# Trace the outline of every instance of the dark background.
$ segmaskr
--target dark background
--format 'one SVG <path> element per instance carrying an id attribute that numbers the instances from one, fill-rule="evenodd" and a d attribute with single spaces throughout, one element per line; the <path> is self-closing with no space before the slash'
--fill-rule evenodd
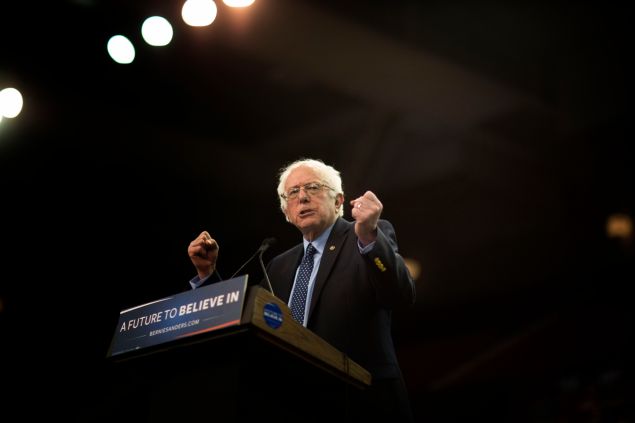
<path id="1" fill-rule="evenodd" d="M 420 262 L 416 306 L 395 314 L 394 337 L 418 421 L 449 422 L 478 418 L 488 421 L 569 422 L 633 422 L 632 293 L 634 254 L 632 240 L 606 237 L 606 220 L 613 212 L 633 216 L 633 120 L 632 11 L 616 2 L 501 2 L 259 0 L 247 11 L 232 10 L 219 2 L 217 19 L 209 28 L 189 28 L 180 19 L 181 2 L 76 0 L 30 4 L 14 2 L 0 7 L 0 88 L 17 87 L 25 98 L 21 115 L 0 122 L 0 321 L 3 362 L 17 376 L 3 377 L 11 406 L 17 398 L 55 398 L 51 409 L 67 420 L 97 420 L 103 411 L 109 375 L 103 360 L 121 309 L 185 290 L 194 270 L 186 254 L 189 242 L 206 228 L 221 243 L 221 273 L 229 275 L 258 248 L 262 239 L 274 235 L 279 241 L 265 256 L 265 260 L 300 241 L 296 230 L 285 222 L 275 194 L 278 168 L 301 156 L 323 159 L 341 171 L 348 200 L 372 189 L 384 203 L 383 216 L 395 224 L 402 255 Z M 157 14 L 170 19 L 175 33 L 171 44 L 161 49 L 144 44 L 138 28 L 146 17 Z M 136 46 L 136 60 L 130 65 L 115 64 L 106 53 L 107 38 L 118 33 L 128 36 Z M 19 407 L 23 416 L 44 410 Z"/>

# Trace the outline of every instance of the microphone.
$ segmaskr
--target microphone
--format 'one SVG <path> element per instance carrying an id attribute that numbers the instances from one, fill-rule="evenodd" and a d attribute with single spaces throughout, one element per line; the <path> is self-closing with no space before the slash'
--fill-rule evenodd
<path id="1" fill-rule="evenodd" d="M 263 253 L 272 245 L 275 244 L 277 238 L 271 237 L 268 238 L 264 239 L 260 247 L 259 246 L 259 251 Z"/>
<path id="2" fill-rule="evenodd" d="M 232 279 L 237 274 L 249 263 L 253 260 L 256 255 L 258 255 L 260 264 L 263 270 L 264 275 L 269 287 L 270 292 L 275 295 L 274 293 L 262 259 L 263 254 L 271 245 L 275 243 L 276 239 L 272 237 L 263 240 L 260 246 L 256 252 L 242 265 L 239 268 L 229 279 Z"/>

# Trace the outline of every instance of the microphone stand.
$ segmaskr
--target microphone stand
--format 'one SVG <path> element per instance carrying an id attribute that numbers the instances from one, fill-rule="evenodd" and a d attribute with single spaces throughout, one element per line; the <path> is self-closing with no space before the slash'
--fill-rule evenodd
<path id="1" fill-rule="evenodd" d="M 268 238 L 263 241 L 261 245 L 255 253 L 230 277 L 230 279 L 235 276 L 249 263 L 253 260 L 256 255 L 258 255 L 260 265 L 262 269 L 270 292 L 275 296 L 272 286 L 264 265 L 262 258 L 263 253 L 276 241 L 275 238 Z"/>
<path id="2" fill-rule="evenodd" d="M 263 254 L 265 249 L 261 249 L 259 255 L 259 262 L 261 267 L 267 283 L 271 294 L 275 296 L 272 286 L 265 267 L 263 262 L 262 257 Z"/>

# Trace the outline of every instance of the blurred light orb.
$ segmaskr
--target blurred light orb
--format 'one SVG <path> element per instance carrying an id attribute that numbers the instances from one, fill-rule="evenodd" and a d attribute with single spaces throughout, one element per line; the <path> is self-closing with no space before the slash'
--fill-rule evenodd
<path id="1" fill-rule="evenodd" d="M 224 4 L 230 7 L 247 7 L 253 4 L 255 0 L 223 0 Z"/>
<path id="2" fill-rule="evenodd" d="M 164 46 L 170 43 L 173 37 L 173 29 L 170 23 L 164 18 L 160 16 L 153 16 L 146 19 L 142 25 L 141 31 L 143 39 L 150 45 L 155 46 Z"/>
<path id="3" fill-rule="evenodd" d="M 421 273 L 421 265 L 419 261 L 415 259 L 409 258 L 404 257 L 404 262 L 410 273 L 413 279 L 413 280 L 417 280 L 419 277 Z"/>
<path id="4" fill-rule="evenodd" d="M 107 45 L 107 49 L 110 56 L 115 62 L 122 64 L 129 64 L 134 60 L 135 56 L 135 49 L 133 45 L 129 39 L 122 35 L 115 35 L 109 39 Z"/>
<path id="5" fill-rule="evenodd" d="M 182 7 L 182 17 L 185 23 L 191 26 L 208 26 L 215 20 L 217 13 L 217 6 L 213 0 L 187 0 Z"/>
<path id="6" fill-rule="evenodd" d="M 23 105 L 23 98 L 21 94 L 17 89 L 13 88 L 6 88 L 0 91 L 0 122 L 2 117 L 13 118 L 17 116 L 21 112 Z"/>
<path id="7" fill-rule="evenodd" d="M 606 223 L 606 230 L 608 238 L 616 238 L 627 239 L 633 237 L 633 222 L 630 216 L 624 213 L 616 213 L 609 216 Z"/>

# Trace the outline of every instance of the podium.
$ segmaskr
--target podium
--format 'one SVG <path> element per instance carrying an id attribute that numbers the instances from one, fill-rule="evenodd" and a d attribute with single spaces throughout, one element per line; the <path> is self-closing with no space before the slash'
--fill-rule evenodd
<path id="1" fill-rule="evenodd" d="M 109 374 L 111 381 L 111 417 L 118 420 L 142 422 L 209 421 L 213 422 L 254 421 L 322 421 L 326 418 L 341 418 L 347 420 L 353 412 L 351 399 L 371 385 L 370 373 L 317 335 L 296 322 L 285 303 L 260 286 L 248 287 L 245 279 L 240 319 L 233 323 L 147 347 L 132 349 L 119 354 L 113 354 L 113 345 L 109 353 Z"/>

